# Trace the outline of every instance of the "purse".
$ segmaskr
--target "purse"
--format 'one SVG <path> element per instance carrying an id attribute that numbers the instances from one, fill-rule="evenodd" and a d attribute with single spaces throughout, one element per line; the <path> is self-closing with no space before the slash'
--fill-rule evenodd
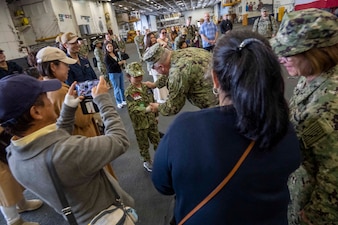
<path id="1" fill-rule="evenodd" d="M 121 52 L 121 58 L 122 60 L 126 60 L 130 58 L 128 54 L 124 52 Z"/>
<path id="2" fill-rule="evenodd" d="M 124 205 L 119 194 L 118 194 L 113 185 L 111 181 L 110 183 L 116 200 L 116 204 L 109 207 L 109 208 L 102 211 L 93 218 L 89 225 L 112 225 L 116 224 L 121 225 L 133 225 L 137 222 L 138 218 L 136 212 L 133 208 L 125 206 Z M 78 225 L 78 224 L 70 206 L 63 191 L 62 185 L 54 166 L 52 162 L 52 148 L 50 148 L 45 155 L 47 168 L 50 175 L 59 198 L 63 208 L 62 211 L 66 217 L 70 225 Z M 112 177 L 107 169 L 102 169 L 110 182 L 110 177 Z"/>
<path id="3" fill-rule="evenodd" d="M 237 162 L 233 168 L 230 172 L 216 188 L 203 200 L 192 210 L 178 223 L 178 225 L 182 225 L 193 215 L 201 208 L 219 192 L 228 182 L 236 172 L 239 168 L 247 156 L 249 154 L 255 143 L 256 142 L 252 141 L 251 142 L 240 158 Z"/>
<path id="4" fill-rule="evenodd" d="M 133 208 L 124 205 L 120 196 L 116 190 L 113 185 L 116 181 L 112 181 L 113 177 L 109 174 L 109 172 L 105 167 L 103 170 L 106 176 L 110 182 L 115 197 L 116 203 L 108 208 L 102 211 L 94 217 L 88 225 L 111 225 L 115 224 L 122 225 L 134 225 L 138 220 L 138 216 Z"/>

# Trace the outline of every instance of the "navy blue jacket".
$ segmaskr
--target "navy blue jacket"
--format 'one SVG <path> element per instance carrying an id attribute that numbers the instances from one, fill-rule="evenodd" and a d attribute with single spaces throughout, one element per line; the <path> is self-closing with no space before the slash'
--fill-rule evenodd
<path id="1" fill-rule="evenodd" d="M 4 70 L 6 69 L 0 67 L 0 79 L 8 75 L 14 74 L 18 73 L 16 74 L 21 74 L 23 71 L 22 67 L 17 64 L 18 63 L 12 62 L 7 61 L 8 70 Z"/>
<path id="2" fill-rule="evenodd" d="M 80 82 L 84 82 L 84 81 L 97 79 L 95 72 L 91 66 L 89 61 L 81 56 L 79 56 L 80 63 L 81 65 L 77 64 L 79 63 L 71 64 L 69 66 L 68 78 L 66 81 L 67 84 L 70 85 L 75 81 Z M 67 56 L 71 58 L 71 56 L 67 54 Z"/>
<path id="3" fill-rule="evenodd" d="M 177 223 L 207 196 L 226 176 L 234 166 L 251 141 L 238 133 L 235 127 L 236 117 L 235 110 L 231 107 L 225 112 L 220 110 L 220 106 L 193 112 L 186 112 L 179 115 L 171 125 L 161 141 L 155 154 L 152 176 L 153 183 L 157 190 L 163 194 L 168 195 L 176 194 L 176 200 L 174 213 Z M 275 147 L 264 151 L 255 145 L 239 169 L 226 186 L 210 201 L 187 221 L 184 225 L 208 224 L 217 225 L 288 225 L 287 208 L 289 200 L 289 193 L 287 185 L 287 180 L 291 172 L 299 167 L 301 159 L 298 139 L 290 123 L 287 133 Z"/>

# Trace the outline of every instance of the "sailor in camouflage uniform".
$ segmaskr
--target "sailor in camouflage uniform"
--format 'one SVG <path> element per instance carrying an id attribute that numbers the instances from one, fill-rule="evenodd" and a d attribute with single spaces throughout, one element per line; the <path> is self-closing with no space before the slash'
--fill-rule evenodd
<path id="1" fill-rule="evenodd" d="M 107 72 L 106 66 L 104 62 L 104 54 L 102 48 L 102 41 L 100 40 L 96 40 L 93 42 L 94 50 L 94 55 L 97 62 L 97 67 L 100 73 L 100 75 L 104 76 L 105 79 L 108 85 L 111 87 L 111 83 Z"/>
<path id="2" fill-rule="evenodd" d="M 169 91 L 169 96 L 166 102 L 162 104 L 154 103 L 150 103 L 153 112 L 159 111 L 162 115 L 167 116 L 176 114 L 184 107 L 187 98 L 194 106 L 201 108 L 207 108 L 217 105 L 218 101 L 216 96 L 212 92 L 213 85 L 211 79 L 206 79 L 204 75 L 208 70 L 211 57 L 211 53 L 203 49 L 195 48 L 188 48 L 172 51 L 164 48 L 157 43 L 149 48 L 144 55 L 144 60 L 150 63 L 152 68 L 156 70 L 160 74 L 165 75 L 161 77 L 168 77 L 168 81 L 160 79 L 153 84 L 147 84 L 153 88 L 157 87 L 159 88 L 163 87 L 166 83 Z"/>
<path id="3" fill-rule="evenodd" d="M 144 37 L 145 36 L 141 34 L 140 30 L 137 30 L 136 32 L 136 36 L 134 38 L 134 42 L 136 46 L 137 51 L 141 62 L 142 62 L 142 59 L 145 48 Z"/>
<path id="4" fill-rule="evenodd" d="M 254 23 L 252 30 L 253 32 L 257 32 L 263 36 L 267 38 L 270 38 L 275 36 L 278 30 L 278 26 L 276 21 L 274 17 L 273 16 L 268 14 L 268 11 L 264 6 L 261 10 L 261 17 L 257 18 Z"/>
<path id="5" fill-rule="evenodd" d="M 140 154 L 144 162 L 143 165 L 146 170 L 150 172 L 152 171 L 152 167 L 151 158 L 149 152 L 149 140 L 153 145 L 155 151 L 159 143 L 160 139 L 158 128 L 157 114 L 150 111 L 150 107 L 148 107 L 150 103 L 155 102 L 152 90 L 142 83 L 142 79 L 145 74 L 140 63 L 132 62 L 126 66 L 126 75 L 129 79 L 131 83 L 126 89 L 125 94 L 129 114 L 135 133 L 138 145 L 140 150 Z"/>
<path id="6" fill-rule="evenodd" d="M 186 39 L 188 32 L 187 28 L 182 28 L 181 31 L 181 33 L 176 37 L 174 41 L 173 50 L 177 50 L 181 48 L 179 48 L 179 43 L 183 42 L 181 41 L 186 41 Z"/>
<path id="7" fill-rule="evenodd" d="M 271 39 L 271 44 L 279 58 L 280 62 L 285 66 L 291 76 L 301 76 L 290 101 L 290 117 L 298 136 L 303 156 L 302 166 L 290 176 L 289 183 L 291 202 L 289 206 L 289 225 L 300 224 L 329 225 L 338 224 L 338 96 L 338 20 L 336 16 L 328 12 L 316 8 L 292 12 L 285 15 L 275 38 Z"/>

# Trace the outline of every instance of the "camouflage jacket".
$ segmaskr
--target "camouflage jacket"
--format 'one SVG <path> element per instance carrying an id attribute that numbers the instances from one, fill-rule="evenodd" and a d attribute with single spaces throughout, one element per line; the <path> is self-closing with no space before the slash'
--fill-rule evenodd
<path id="1" fill-rule="evenodd" d="M 142 84 L 142 86 L 141 90 L 132 85 L 129 85 L 126 90 L 125 94 L 129 114 L 134 130 L 148 129 L 151 124 L 157 124 L 156 118 L 157 114 L 150 112 L 146 113 L 146 107 L 151 103 L 155 102 L 152 90 L 146 86 Z"/>
<path id="2" fill-rule="evenodd" d="M 135 36 L 134 38 L 134 42 L 136 45 L 138 49 L 144 49 L 145 45 L 144 47 L 145 43 L 144 45 L 144 35 L 138 35 L 140 36 Z"/>
<path id="3" fill-rule="evenodd" d="M 176 50 L 180 49 L 178 45 L 179 45 L 180 42 L 186 40 L 186 38 L 183 38 L 182 35 L 180 35 L 176 37 L 174 43 L 173 50 Z"/>
<path id="4" fill-rule="evenodd" d="M 211 79 L 205 79 L 205 73 L 208 68 L 211 57 L 211 53 L 203 49 L 195 48 L 187 48 L 178 50 L 172 52 L 168 80 L 169 97 L 165 103 L 159 105 L 159 111 L 162 115 L 167 116 L 177 114 L 185 104 L 186 98 L 195 106 L 199 108 L 206 108 L 217 105 L 218 100 L 212 92 L 213 85 Z"/>
<path id="5" fill-rule="evenodd" d="M 87 46 L 88 45 L 83 44 L 81 45 L 80 46 L 79 55 L 84 56 L 82 57 L 88 58 L 89 50 Z"/>
<path id="6" fill-rule="evenodd" d="M 94 55 L 97 61 L 97 66 L 102 75 L 106 75 L 107 73 L 106 66 L 104 62 L 104 54 L 102 49 L 96 47 L 94 50 Z"/>
<path id="7" fill-rule="evenodd" d="M 260 17 L 255 20 L 252 31 L 255 32 L 257 32 L 263 36 L 267 38 L 270 38 L 277 33 L 278 29 L 278 26 L 276 21 L 274 17 L 270 15 L 268 16 L 270 17 L 263 19 L 265 18 Z"/>
<path id="8" fill-rule="evenodd" d="M 331 224 L 337 224 L 338 218 L 338 116 L 338 64 L 335 67 L 318 77 L 309 84 L 305 85 L 305 78 L 301 77 L 294 91 L 294 94 L 290 101 L 291 122 L 293 123 L 299 139 L 302 152 L 304 158 L 302 164 L 312 178 L 312 191 L 307 197 L 304 209 L 306 217 L 314 224 L 328 225 Z"/>
<path id="9" fill-rule="evenodd" d="M 116 40 L 116 42 L 120 51 L 125 52 L 126 48 L 126 44 L 124 40 L 120 39 L 122 40 Z"/>

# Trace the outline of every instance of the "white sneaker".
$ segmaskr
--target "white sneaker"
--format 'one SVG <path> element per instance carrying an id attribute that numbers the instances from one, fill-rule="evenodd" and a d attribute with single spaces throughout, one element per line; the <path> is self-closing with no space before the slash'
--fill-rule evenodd
<path id="1" fill-rule="evenodd" d="M 149 162 L 145 162 L 144 161 L 143 166 L 148 172 L 152 172 L 152 164 Z"/>
<path id="2" fill-rule="evenodd" d="M 119 109 L 123 108 L 123 104 L 117 104 L 117 106 Z"/>
<path id="3" fill-rule="evenodd" d="M 122 105 L 126 106 L 124 105 L 127 105 L 126 101 L 124 101 L 123 100 Z"/>

